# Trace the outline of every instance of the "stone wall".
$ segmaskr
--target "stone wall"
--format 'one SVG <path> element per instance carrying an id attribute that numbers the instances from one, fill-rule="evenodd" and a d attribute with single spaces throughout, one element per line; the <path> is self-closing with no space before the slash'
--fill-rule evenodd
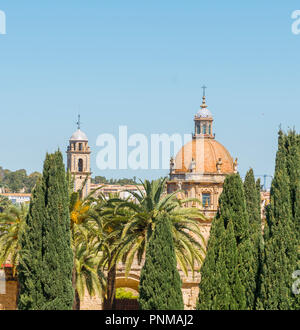
<path id="1" fill-rule="evenodd" d="M 82 310 L 102 310 L 102 298 L 97 296 L 91 297 L 86 291 L 86 293 L 83 300 L 81 301 L 80 308 Z"/>
<path id="2" fill-rule="evenodd" d="M 6 277 L 5 286 L 5 294 L 0 294 L 0 310 L 15 310 L 16 308 L 17 288 L 17 280 L 12 275 L 12 269 L 10 268 L 5 268 L 5 279 Z"/>

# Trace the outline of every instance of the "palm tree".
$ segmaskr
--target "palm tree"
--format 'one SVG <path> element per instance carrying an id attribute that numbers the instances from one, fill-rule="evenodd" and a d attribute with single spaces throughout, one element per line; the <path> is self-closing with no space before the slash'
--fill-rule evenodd
<path id="1" fill-rule="evenodd" d="M 95 233 L 93 224 L 86 220 L 84 223 L 72 225 L 74 234 L 73 239 L 74 265 L 73 277 L 75 274 L 74 282 L 75 294 L 74 309 L 80 309 L 80 302 L 83 298 L 85 294 L 85 290 L 92 296 L 96 295 L 102 296 L 102 291 L 105 285 L 104 275 L 100 267 L 100 262 L 101 256 L 98 237 Z"/>
<path id="2" fill-rule="evenodd" d="M 100 266 L 101 266 L 101 236 L 97 227 L 97 225 L 90 215 L 92 211 L 92 206 L 95 200 L 94 196 L 95 191 L 92 192 L 84 199 L 79 198 L 83 195 L 79 192 L 71 192 L 70 203 L 71 233 L 71 237 L 74 259 L 73 276 L 72 281 L 75 294 L 73 309 L 80 310 L 80 302 L 83 298 L 85 293 L 86 288 L 90 296 L 97 294 L 101 295 L 105 285 L 104 276 Z"/>
<path id="3" fill-rule="evenodd" d="M 106 282 L 103 306 L 104 309 L 112 309 L 114 301 L 115 293 L 116 265 L 114 261 L 118 248 L 118 242 L 122 234 L 122 232 L 128 218 L 125 213 L 129 210 L 119 207 L 124 201 L 120 199 L 118 194 L 110 194 L 107 199 L 103 194 L 99 194 L 96 204 L 91 211 L 90 215 L 97 224 L 98 235 L 102 238 L 102 243 L 99 247 L 103 256 L 100 261 L 101 268 L 106 270 L 107 273 L 106 278 Z"/>
<path id="4" fill-rule="evenodd" d="M 26 219 L 29 208 L 27 202 L 18 206 L 11 206 L 6 209 L 3 213 L 0 213 L 0 265 L 8 261 L 13 265 L 13 271 L 14 277 L 16 272 L 16 268 L 18 264 L 20 247 L 19 244 L 19 238 L 23 230 L 26 223 Z"/>
<path id="5" fill-rule="evenodd" d="M 118 258 L 122 258 L 126 265 L 125 269 L 128 274 L 135 256 L 136 255 L 140 264 L 145 251 L 145 247 L 154 229 L 158 215 L 168 214 L 172 223 L 172 229 L 177 260 L 178 263 L 183 272 L 187 275 L 189 268 L 194 272 L 195 264 L 200 265 L 204 259 L 205 251 L 205 241 L 202 235 L 199 224 L 199 220 L 206 220 L 198 208 L 194 207 L 185 207 L 186 203 L 192 202 L 199 202 L 199 200 L 192 198 L 181 200 L 177 198 L 178 191 L 168 194 L 165 193 L 165 187 L 167 178 L 151 181 L 145 180 L 142 190 L 137 185 L 138 193 L 131 192 L 136 201 L 122 203 L 133 211 L 133 215 L 129 219 L 123 230 L 121 238 Z"/>
<path id="6" fill-rule="evenodd" d="M 130 192 L 134 200 L 123 201 L 116 199 L 111 202 L 111 210 L 107 211 L 106 226 L 112 230 L 107 235 L 105 240 L 110 248 L 109 253 L 110 258 L 108 265 L 107 291 L 109 294 L 106 309 L 112 309 L 115 291 L 114 287 L 116 266 L 120 260 L 125 264 L 125 272 L 127 277 L 136 257 L 139 264 L 142 262 L 147 243 L 154 229 L 158 215 L 168 214 L 172 223 L 172 230 L 177 260 L 180 267 L 187 276 L 189 268 L 194 274 L 195 264 L 200 265 L 204 259 L 205 251 L 205 241 L 201 233 L 199 223 L 199 219 L 206 220 L 198 208 L 185 208 L 185 204 L 192 201 L 199 202 L 197 199 L 188 199 L 180 201 L 177 197 L 178 191 L 168 195 L 165 192 L 166 178 L 157 180 L 150 182 L 147 179 L 143 184 L 143 189 L 137 188 L 138 192 Z"/>

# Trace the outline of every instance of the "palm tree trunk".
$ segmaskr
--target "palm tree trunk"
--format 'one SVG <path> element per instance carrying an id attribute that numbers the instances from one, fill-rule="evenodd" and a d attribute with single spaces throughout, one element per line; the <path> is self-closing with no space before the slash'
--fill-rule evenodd
<path id="1" fill-rule="evenodd" d="M 72 284 L 74 291 L 74 297 L 73 306 L 73 310 L 80 310 L 80 300 L 78 292 L 76 288 L 76 270 L 74 265 L 72 275 Z"/>
<path id="2" fill-rule="evenodd" d="M 115 289 L 116 271 L 116 265 L 113 265 L 108 272 L 107 277 L 107 282 L 106 297 L 104 297 L 104 301 L 103 308 L 105 310 L 112 310 L 114 309 L 115 295 L 116 287 Z"/>

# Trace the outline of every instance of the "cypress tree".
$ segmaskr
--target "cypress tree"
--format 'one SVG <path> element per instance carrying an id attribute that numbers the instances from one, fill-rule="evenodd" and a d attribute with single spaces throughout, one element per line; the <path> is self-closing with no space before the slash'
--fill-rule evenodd
<path id="1" fill-rule="evenodd" d="M 245 309 L 245 291 L 240 279 L 238 268 L 238 251 L 234 231 L 234 227 L 231 220 L 225 230 L 224 225 L 224 219 L 215 219 L 213 238 L 209 243 L 208 251 L 210 252 L 205 259 L 204 264 L 201 270 L 201 278 L 199 296 L 199 301 L 197 305 L 197 309 L 202 310 L 228 310 Z"/>
<path id="2" fill-rule="evenodd" d="M 300 241 L 300 135 L 296 134 L 295 130 L 290 130 L 287 135 L 285 139 L 286 156 L 287 164 L 287 170 L 290 181 L 290 185 L 291 203 L 293 220 L 295 224 L 298 238 Z"/>
<path id="3" fill-rule="evenodd" d="M 220 251 L 220 243 L 222 242 L 221 237 L 224 237 L 225 228 L 224 227 L 224 222 L 222 218 L 214 218 L 212 224 L 209 238 L 207 248 L 207 253 L 205 259 L 201 268 L 201 281 L 199 287 L 199 298 L 197 304 L 197 309 L 202 310 L 209 310 L 220 309 L 216 302 L 216 292 L 219 292 L 220 288 L 225 288 L 225 277 L 222 276 L 222 272 L 226 269 L 217 269 L 217 260 L 218 262 Z M 221 267 L 219 262 L 218 267 Z"/>
<path id="4" fill-rule="evenodd" d="M 27 220 L 26 231 L 22 239 L 21 261 L 19 268 L 20 282 L 19 309 L 65 310 L 66 309 L 72 309 L 73 299 L 72 277 L 73 257 L 71 247 L 68 185 L 61 152 L 58 151 L 54 154 L 47 155 L 44 164 L 43 177 L 41 183 L 37 185 L 35 193 L 31 202 L 30 211 Z M 30 236 L 38 238 L 35 244 Z M 33 268 L 33 272 L 29 271 Z"/>
<path id="5" fill-rule="evenodd" d="M 253 270 L 254 258 L 250 237 L 249 220 L 246 205 L 242 180 L 238 174 L 234 174 L 226 177 L 222 193 L 219 200 L 219 209 L 217 214 L 212 223 L 211 231 L 207 249 L 207 254 L 201 270 L 201 281 L 199 287 L 199 301 L 197 307 L 199 309 L 248 309 L 252 308 L 251 299 L 247 291 L 251 291 L 251 295 L 253 295 L 253 282 L 255 282 L 255 275 Z"/>
<path id="6" fill-rule="evenodd" d="M 259 202 L 261 199 L 261 194 L 260 196 L 261 190 L 261 181 L 259 177 L 256 181 L 256 186 L 258 197 Z"/>
<path id="7" fill-rule="evenodd" d="M 147 245 L 145 263 L 142 269 L 141 274 L 139 290 L 139 301 L 140 309 L 145 310 L 182 310 L 184 307 L 181 286 L 182 284 L 179 273 L 177 269 L 177 263 L 175 253 L 170 221 L 167 215 L 164 217 L 160 216 L 155 225 L 155 229 L 151 236 Z"/>
<path id="8" fill-rule="evenodd" d="M 297 268 L 297 249 L 299 243 L 296 238 L 295 227 L 292 217 L 292 207 L 290 189 L 290 182 L 287 167 L 287 155 L 285 146 L 286 138 L 280 130 L 278 141 L 278 149 L 276 157 L 275 175 L 271 185 L 270 198 L 270 203 L 267 214 L 267 225 L 264 236 L 265 241 L 262 271 L 260 279 L 260 287 L 259 298 L 257 304 L 257 308 L 262 309 L 281 310 L 296 309 L 296 298 L 292 291 L 292 286 L 294 279 L 292 279 L 292 274 Z"/>
<path id="9" fill-rule="evenodd" d="M 251 309 L 255 309 L 256 300 L 258 292 L 258 285 L 262 260 L 263 241 L 262 234 L 262 225 L 260 207 L 260 180 L 256 182 L 254 176 L 253 169 L 250 169 L 245 176 L 244 187 L 246 201 L 246 205 L 249 218 L 249 225 L 250 235 L 249 239 L 245 245 L 245 255 L 251 251 L 252 255 L 250 260 L 247 261 L 250 268 L 247 270 L 254 273 L 249 284 L 247 292 L 248 300 L 248 305 Z M 249 263 L 251 259 L 253 261 L 252 265 Z"/>
<path id="10" fill-rule="evenodd" d="M 20 237 L 20 244 L 21 248 L 20 253 L 20 258 L 18 268 L 18 280 L 19 286 L 18 309 L 23 310 L 37 310 L 44 306 L 45 300 L 41 279 L 42 259 L 42 247 L 43 227 L 43 223 L 45 216 L 45 205 L 43 181 L 40 179 L 37 183 L 33 191 L 28 214 L 26 220 L 25 228 Z"/>
<path id="11" fill-rule="evenodd" d="M 255 178 L 254 176 L 253 169 L 250 169 L 245 176 L 244 187 L 246 202 L 247 210 L 249 218 L 249 223 L 261 227 L 260 205 L 260 194 L 258 190 L 259 188 L 257 187 L 261 184 L 255 182 Z"/>

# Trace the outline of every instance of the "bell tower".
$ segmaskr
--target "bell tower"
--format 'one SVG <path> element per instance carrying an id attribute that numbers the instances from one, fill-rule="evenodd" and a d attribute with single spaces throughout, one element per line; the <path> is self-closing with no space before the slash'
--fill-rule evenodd
<path id="1" fill-rule="evenodd" d="M 74 191 L 78 191 L 82 189 L 82 198 L 84 198 L 89 194 L 90 190 L 91 179 L 90 162 L 90 156 L 91 152 L 88 143 L 88 139 L 86 135 L 80 128 L 80 114 L 78 117 L 77 128 L 78 128 L 76 132 L 74 132 L 69 141 L 69 145 L 67 149 L 67 168 L 70 172 L 73 180 L 74 180 Z"/>

